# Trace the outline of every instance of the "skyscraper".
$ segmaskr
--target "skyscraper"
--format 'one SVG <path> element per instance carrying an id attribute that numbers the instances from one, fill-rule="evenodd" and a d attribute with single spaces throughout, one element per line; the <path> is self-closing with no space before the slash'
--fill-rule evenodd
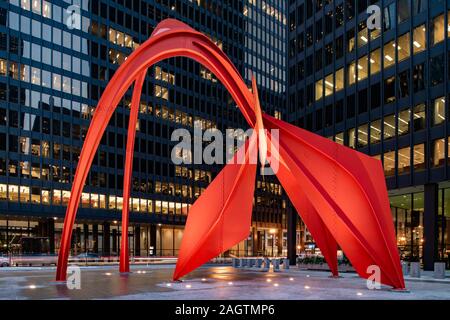
<path id="1" fill-rule="evenodd" d="M 447 43 L 450 31 L 448 4 L 444 1 L 399 0 L 395 1 L 338 0 L 334 1 L 290 0 L 288 12 L 289 37 L 288 62 L 289 75 L 288 92 L 288 107 L 289 121 L 347 146 L 368 154 L 382 161 L 390 194 L 393 219 L 396 229 L 398 246 L 403 259 L 413 261 L 423 261 L 426 269 L 431 270 L 435 261 L 447 260 L 450 247 L 449 173 L 448 134 L 448 84 L 450 56 Z M 381 14 L 381 29 L 369 26 L 367 8 L 374 4 Z"/>
<path id="2" fill-rule="evenodd" d="M 149 37 L 157 23 L 168 17 L 176 18 L 207 34 L 232 60 L 244 78 L 250 83 L 251 72 L 256 74 L 260 87 L 262 109 L 276 117 L 286 117 L 286 29 L 285 4 L 278 1 L 133 0 L 99 1 L 78 1 L 12 0 L 0 2 L 0 234 L 1 250 L 14 252 L 20 249 L 20 239 L 27 236 L 49 239 L 49 252 L 57 252 L 63 219 L 77 162 L 90 121 L 103 90 L 122 62 Z M 193 61 L 183 58 L 165 60 L 149 70 L 144 86 L 136 137 L 130 209 L 131 226 L 128 232 L 132 254 L 139 256 L 155 255 L 172 256 L 177 254 L 189 208 L 222 167 L 216 165 L 174 165 L 170 157 L 172 149 L 171 132 L 179 127 L 193 130 L 194 122 L 199 121 L 204 129 L 246 128 L 246 123 L 229 95 L 212 73 Z M 124 233 L 120 226 L 125 146 L 131 96 L 128 91 L 110 122 L 94 161 L 82 198 L 73 238 L 73 254 L 84 252 L 97 252 L 104 255 L 116 255 L 120 249 L 119 240 Z M 230 251 L 236 255 L 282 254 L 286 246 L 285 241 L 287 203 L 280 186 L 275 180 L 269 177 L 258 179 L 255 197 L 254 224 L 248 239 Z"/>

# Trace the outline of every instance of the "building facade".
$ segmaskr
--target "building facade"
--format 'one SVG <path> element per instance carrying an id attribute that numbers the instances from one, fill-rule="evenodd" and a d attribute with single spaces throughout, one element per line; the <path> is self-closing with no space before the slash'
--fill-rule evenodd
<path id="1" fill-rule="evenodd" d="M 288 113 L 290 122 L 369 155 L 383 162 L 390 199 L 398 246 L 402 259 L 423 262 L 426 269 L 432 269 L 435 261 L 448 261 L 450 250 L 450 234 L 449 143 L 450 127 L 448 105 L 450 66 L 449 40 L 450 34 L 450 1 L 392 0 L 378 1 L 356 0 L 289 0 L 288 19 L 289 36 L 288 59 Z M 374 27 L 367 10 L 370 5 L 375 5 L 380 9 L 381 28 Z"/>
<path id="2" fill-rule="evenodd" d="M 104 89 L 120 65 L 132 51 L 149 38 L 155 26 L 165 18 L 175 18 L 206 34 L 227 54 L 250 85 L 251 72 L 256 74 L 260 88 L 262 109 L 275 116 L 286 118 L 287 62 L 287 20 L 285 15 L 287 3 L 271 0 L 222 1 L 208 0 L 117 0 L 111 1 L 67 0 L 6 0 L 0 2 L 0 248 L 1 252 L 20 252 L 20 240 L 25 237 L 43 237 L 49 239 L 51 254 L 58 251 L 63 220 L 79 155 L 96 105 Z M 170 155 L 175 142 L 171 142 L 171 133 L 178 128 L 193 130 L 194 122 L 201 123 L 203 129 L 247 128 L 247 124 L 226 90 L 209 71 L 187 58 L 173 58 L 150 68 L 143 88 L 135 147 L 130 208 L 130 227 L 127 231 L 132 256 L 176 256 L 183 233 L 183 227 L 191 206 L 221 169 L 220 165 L 173 165 Z M 93 252 L 105 255 L 117 255 L 120 249 L 120 237 L 126 233 L 120 227 L 126 135 L 131 99 L 129 90 L 112 117 L 93 163 L 82 197 L 72 241 L 72 253 Z M 277 180 L 259 177 L 257 183 L 252 229 L 247 239 L 230 251 L 237 255 L 282 255 L 286 249 L 286 217 L 289 210 L 286 198 Z"/>

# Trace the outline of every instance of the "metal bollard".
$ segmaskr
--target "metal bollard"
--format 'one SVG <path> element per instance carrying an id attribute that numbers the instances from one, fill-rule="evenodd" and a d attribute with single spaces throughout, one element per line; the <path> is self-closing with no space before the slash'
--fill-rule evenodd
<path id="1" fill-rule="evenodd" d="M 409 271 L 409 267 L 407 262 L 403 261 L 401 263 L 403 275 L 405 276 L 408 275 Z"/>
<path id="2" fill-rule="evenodd" d="M 256 261 L 256 268 L 261 268 L 263 263 L 263 259 L 259 258 L 257 258 Z"/>
<path id="3" fill-rule="evenodd" d="M 290 262 L 288 258 L 284 258 L 283 261 L 283 269 L 285 270 L 289 270 L 290 265 L 289 264 Z"/>
<path id="4" fill-rule="evenodd" d="M 280 270 L 280 259 L 274 259 L 272 260 L 273 270 L 275 272 L 279 272 Z"/>
<path id="5" fill-rule="evenodd" d="M 267 272 L 268 270 L 269 272 L 270 266 L 270 260 L 268 258 L 264 258 L 264 264 L 263 271 Z"/>
<path id="6" fill-rule="evenodd" d="M 421 277 L 421 273 L 420 264 L 419 262 L 411 262 L 410 269 L 410 276 L 414 278 L 419 278 Z"/>
<path id="7" fill-rule="evenodd" d="M 445 262 L 435 262 L 434 265 L 434 275 L 433 275 L 435 279 L 445 279 L 445 269 L 446 265 Z"/>

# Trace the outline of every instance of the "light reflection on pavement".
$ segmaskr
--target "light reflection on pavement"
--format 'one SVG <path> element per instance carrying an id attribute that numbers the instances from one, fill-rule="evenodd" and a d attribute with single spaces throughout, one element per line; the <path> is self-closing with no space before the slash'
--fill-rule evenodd
<path id="1" fill-rule="evenodd" d="M 157 300 L 164 299 L 173 300 L 206 299 L 257 300 L 318 299 L 387 299 L 391 300 L 408 299 L 450 299 L 450 282 L 406 281 L 409 293 L 394 293 L 383 287 L 382 290 L 368 290 L 364 279 L 359 278 L 354 274 L 343 274 L 343 278 L 335 279 L 329 278 L 327 272 L 301 271 L 294 268 L 279 273 L 242 270 L 217 266 L 200 268 L 186 277 L 183 282 L 171 282 L 174 265 L 133 266 L 130 274 L 120 275 L 117 266 L 99 267 L 81 267 L 81 290 L 69 290 L 65 284 L 54 282 L 55 268 L 28 268 L 24 270 L 19 268 L 0 269 L 0 299 L 140 299 Z"/>

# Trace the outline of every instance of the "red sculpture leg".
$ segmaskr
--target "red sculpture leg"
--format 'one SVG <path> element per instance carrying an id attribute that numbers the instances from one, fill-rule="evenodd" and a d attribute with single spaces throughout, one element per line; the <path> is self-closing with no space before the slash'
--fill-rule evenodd
<path id="1" fill-rule="evenodd" d="M 328 230 L 309 201 L 301 187 L 285 163 L 279 163 L 278 170 L 272 166 L 279 180 L 294 206 L 303 219 L 303 221 L 308 228 L 325 258 L 329 266 L 333 276 L 338 276 L 337 258 L 337 243 Z M 262 165 L 266 163 L 267 154 L 276 147 L 266 136 L 258 94 L 256 80 L 253 76 L 252 81 L 252 87 L 254 98 L 254 109 L 256 120 L 256 128 L 258 135 L 260 159 Z"/>
<path id="2" fill-rule="evenodd" d="M 119 68 L 104 91 L 96 109 L 83 145 L 76 171 L 72 184 L 71 196 L 68 203 L 61 240 L 56 277 L 57 281 L 66 281 L 67 263 L 70 251 L 70 243 L 73 227 L 83 188 L 99 143 L 111 117 L 122 97 L 139 75 L 155 63 L 168 58 L 179 56 L 190 57 L 210 69 L 224 85 L 233 97 L 243 113 L 245 118 L 250 122 L 252 96 L 236 69 L 222 51 L 206 36 L 197 32 L 185 24 L 172 19 L 168 19 L 160 23 L 153 33 L 151 38 L 139 47 Z"/>
<path id="3" fill-rule="evenodd" d="M 257 135 L 253 134 L 241 148 L 230 163 L 226 165 L 205 191 L 197 200 L 191 208 L 189 212 L 173 279 L 177 280 L 183 276 L 247 238 L 250 231 L 256 172 L 256 161 L 250 161 L 252 157 L 256 160 L 257 144 Z M 238 154 L 245 151 L 245 163 L 241 164 L 237 163 Z"/>
<path id="4" fill-rule="evenodd" d="M 370 275 L 366 272 L 368 267 L 374 265 L 379 266 L 381 273 L 381 282 L 396 288 L 404 288 L 404 283 L 398 256 L 393 229 L 392 220 L 382 167 L 380 162 L 360 153 L 266 115 L 264 115 L 265 126 L 271 128 L 280 128 L 280 144 L 279 153 L 280 161 L 285 162 L 287 166 L 295 177 L 324 223 L 343 250 L 360 276 L 367 279 Z"/>
<path id="5" fill-rule="evenodd" d="M 142 88 L 147 71 L 146 70 L 140 74 L 135 83 L 133 92 L 129 122 L 126 150 L 126 155 L 124 171 L 123 196 L 122 221 L 122 232 L 120 254 L 120 266 L 119 268 L 121 273 L 126 273 L 130 272 L 129 261 L 129 249 L 128 236 L 130 196 L 132 176 L 132 170 L 136 129 L 138 118 Z"/>

